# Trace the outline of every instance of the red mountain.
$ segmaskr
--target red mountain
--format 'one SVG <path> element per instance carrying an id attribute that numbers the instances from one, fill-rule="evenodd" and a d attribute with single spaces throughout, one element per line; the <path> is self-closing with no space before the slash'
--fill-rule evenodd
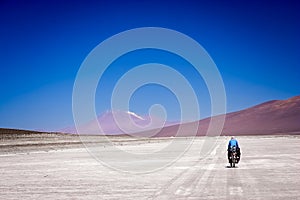
<path id="1" fill-rule="evenodd" d="M 300 134 L 300 96 L 298 96 L 285 100 L 275 100 L 263 103 L 253 107 L 243 110 L 231 113 L 228 113 L 225 117 L 225 122 L 224 127 L 222 131 L 222 135 L 253 135 L 276 134 Z M 196 122 L 188 123 L 183 125 L 184 132 L 179 136 L 186 136 L 193 135 L 191 132 L 193 126 L 196 126 L 198 122 L 199 126 L 197 133 L 198 136 L 202 136 L 206 134 L 211 118 L 207 118 Z M 175 136 L 180 125 L 175 125 L 163 128 L 159 133 L 155 135 L 156 137 L 171 136 Z M 212 118 L 217 119 L 222 116 L 217 116 Z"/>

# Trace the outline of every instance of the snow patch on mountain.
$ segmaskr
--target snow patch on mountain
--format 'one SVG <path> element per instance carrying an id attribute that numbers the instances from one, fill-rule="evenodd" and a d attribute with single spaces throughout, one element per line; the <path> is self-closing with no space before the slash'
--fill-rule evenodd
<path id="1" fill-rule="evenodd" d="M 144 118 L 140 116 L 133 112 L 129 111 L 127 111 L 127 113 L 141 120 L 146 120 Z"/>

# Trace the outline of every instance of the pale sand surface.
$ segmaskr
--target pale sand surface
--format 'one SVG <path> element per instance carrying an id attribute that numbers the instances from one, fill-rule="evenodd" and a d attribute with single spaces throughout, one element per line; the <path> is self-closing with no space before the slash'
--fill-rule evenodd
<path id="1" fill-rule="evenodd" d="M 220 137 L 207 156 L 201 157 L 199 152 L 204 141 L 204 137 L 197 138 L 190 149 L 178 160 L 171 165 L 155 172 L 144 174 L 134 174 L 117 171 L 103 165 L 91 156 L 80 142 L 79 138 L 67 136 L 55 138 L 34 137 L 11 139 L 1 139 L 0 144 L 0 199 L 142 199 L 268 199 L 300 199 L 300 136 L 245 136 L 237 138 L 242 149 L 242 158 L 237 168 L 227 168 L 226 148 L 229 137 Z M 114 137 L 112 140 L 114 145 L 123 150 L 130 152 L 140 152 L 145 153 L 161 149 L 172 141 L 177 144 L 190 140 L 185 138 L 177 139 L 172 138 L 150 139 L 134 139 L 126 137 Z M 163 150 L 159 157 L 151 158 L 147 156 L 142 160 L 126 164 L 123 158 L 111 157 L 110 162 L 116 165 L 128 164 L 131 168 L 163 163 L 172 153 Z M 109 157 L 111 152 L 106 143 L 97 142 L 106 149 L 105 154 Z M 183 150 L 174 148 L 174 151 L 180 154 Z"/>

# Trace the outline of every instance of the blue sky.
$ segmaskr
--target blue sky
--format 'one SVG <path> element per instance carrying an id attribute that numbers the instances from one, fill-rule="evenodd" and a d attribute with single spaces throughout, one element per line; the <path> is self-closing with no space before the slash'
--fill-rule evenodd
<path id="1" fill-rule="evenodd" d="M 0 56 L 1 60 L 0 87 L 1 92 L 0 105 L 0 127 L 32 129 L 56 130 L 72 124 L 72 90 L 77 71 L 88 53 L 102 41 L 115 34 L 133 28 L 153 26 L 177 30 L 193 38 L 203 46 L 215 62 L 222 76 L 226 88 L 228 112 L 243 109 L 268 100 L 277 99 L 284 99 L 300 94 L 300 56 L 300 27 L 299 16 L 300 4 L 296 1 L 155 1 L 11 1 L 5 0 L 0 2 Z M 200 100 L 200 104 L 203 117 L 209 116 L 209 97 L 201 76 L 197 76 L 189 64 L 177 57 L 166 52 L 150 51 L 136 52 L 119 59 L 109 68 L 103 81 L 107 81 L 105 88 L 99 87 L 97 91 L 96 102 L 97 113 L 109 109 L 109 91 L 121 74 L 135 65 L 153 61 L 169 64 L 186 76 L 192 83 Z M 131 102 L 132 110 L 141 114 L 146 114 L 152 103 L 160 103 L 166 106 L 169 120 L 176 120 L 180 114 L 177 109 L 178 103 L 175 97 L 166 89 L 154 85 L 150 85 L 138 90 L 133 96 Z"/>

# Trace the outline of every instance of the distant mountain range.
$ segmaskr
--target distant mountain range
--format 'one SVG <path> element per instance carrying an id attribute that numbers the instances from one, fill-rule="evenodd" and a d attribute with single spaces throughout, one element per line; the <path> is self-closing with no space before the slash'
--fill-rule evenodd
<path id="1" fill-rule="evenodd" d="M 225 123 L 220 135 L 287 135 L 300 134 L 300 96 L 296 96 L 286 100 L 275 100 L 266 102 L 240 111 L 229 113 L 225 115 L 216 116 L 193 122 L 180 124 L 184 131 L 179 136 L 177 133 L 180 125 L 175 122 L 165 122 L 161 119 L 148 116 L 141 116 L 129 111 L 108 111 L 103 113 L 95 120 L 80 128 L 84 131 L 79 134 L 119 135 L 128 135 L 154 137 L 189 136 L 195 135 L 192 130 L 194 130 L 195 126 L 199 126 L 196 135 L 199 136 L 203 136 L 207 135 L 207 130 L 209 126 L 211 119 L 217 119 L 221 117 L 225 117 Z M 0 129 L 0 133 L 18 133 L 23 134 L 29 132 L 37 132 L 35 131 L 28 131 L 9 129 Z M 58 132 L 65 133 L 77 133 L 75 126 L 59 130 Z M 103 131 L 99 133 L 98 125 L 98 121 Z M 119 124 L 116 123 L 115 118 L 117 116 Z M 214 134 L 219 135 L 219 133 Z"/>
<path id="2" fill-rule="evenodd" d="M 207 130 L 212 118 L 216 118 L 225 117 L 225 123 L 221 135 L 254 135 L 277 134 L 300 134 L 300 95 L 286 100 L 275 100 L 266 102 L 240 111 L 229 113 L 225 115 L 215 116 L 211 118 L 207 118 L 199 121 L 182 124 L 184 131 L 180 136 L 188 136 L 195 135 L 193 132 L 195 126 L 199 125 L 196 135 L 199 136 L 207 135 Z M 97 134 L 116 135 L 129 133 L 130 135 L 143 136 L 153 136 L 153 132 L 155 132 L 154 137 L 163 137 L 178 136 L 177 131 L 180 125 L 173 122 L 168 122 L 164 123 L 160 118 L 151 118 L 148 116 L 140 116 L 132 112 L 116 111 L 107 111 L 98 117 L 97 119 L 103 131 L 102 133 L 98 133 L 98 126 L 97 121 L 91 122 L 82 127 L 84 133 L 91 134 Z M 61 132 L 70 133 L 76 133 L 76 127 L 71 127 L 61 130 Z M 119 124 L 114 120 L 114 116 L 118 118 Z M 123 130 L 118 127 L 121 126 Z M 126 132 L 123 131 L 125 128 Z"/>
<path id="3" fill-rule="evenodd" d="M 270 134 L 274 135 L 289 134 L 300 134 L 300 96 L 296 96 L 286 100 L 277 100 L 269 101 L 247 109 L 239 111 L 226 114 L 224 127 L 220 135 L 266 135 Z M 189 131 L 189 127 L 195 126 L 195 123 L 199 123 L 199 127 L 197 132 L 197 136 L 201 136 L 206 135 L 207 131 L 211 118 L 207 118 L 196 122 L 188 123 L 183 126 L 185 133 L 180 136 L 185 136 L 194 135 Z M 173 125 L 173 126 L 162 128 L 160 132 L 155 136 L 158 137 L 176 136 L 176 133 L 180 125 Z M 221 116 L 216 116 L 212 118 L 217 118 Z"/>

